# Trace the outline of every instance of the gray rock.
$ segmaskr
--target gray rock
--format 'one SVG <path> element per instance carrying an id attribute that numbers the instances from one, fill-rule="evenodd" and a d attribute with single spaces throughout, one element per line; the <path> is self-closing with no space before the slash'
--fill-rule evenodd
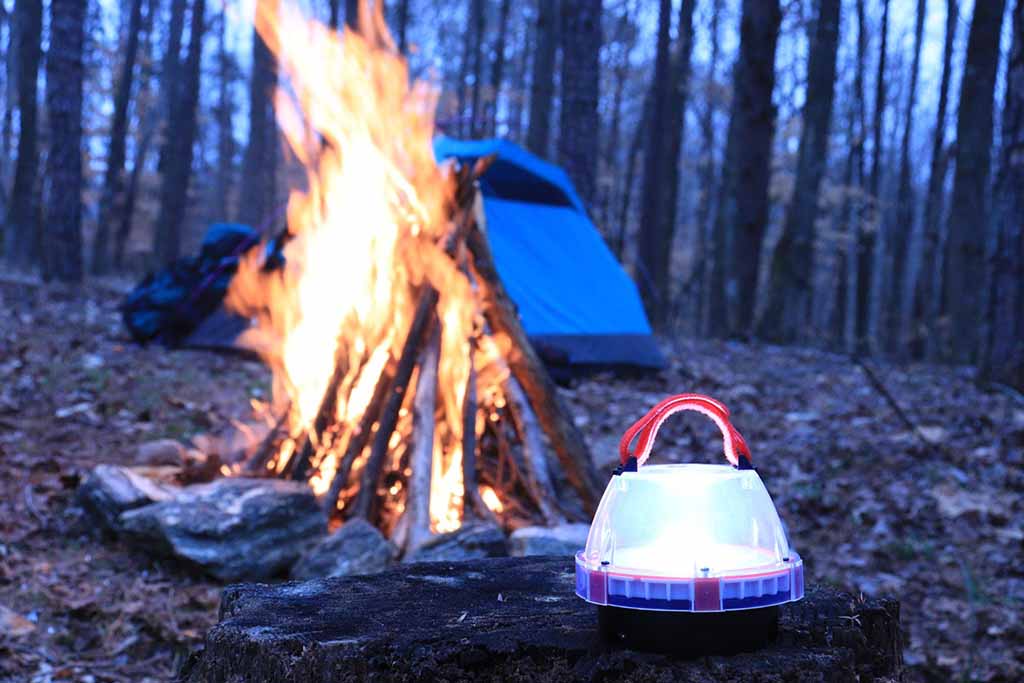
<path id="1" fill-rule="evenodd" d="M 410 562 L 455 561 L 495 557 L 503 557 L 508 555 L 507 542 L 504 532 L 497 525 L 486 523 L 467 523 L 456 531 L 436 536 L 418 548 L 407 554 L 403 561 Z"/>
<path id="2" fill-rule="evenodd" d="M 183 463 L 187 450 L 184 445 L 173 439 L 161 439 L 140 444 L 136 456 L 136 461 L 141 465 L 157 466 L 164 465 L 179 466 Z"/>
<path id="3" fill-rule="evenodd" d="M 509 539 L 510 555 L 515 556 L 556 555 L 571 557 L 585 546 L 590 525 L 581 523 L 568 523 L 552 527 L 534 526 L 520 528 L 513 532 Z"/>
<path id="4" fill-rule="evenodd" d="M 397 556 L 397 548 L 381 534 L 380 530 L 360 517 L 347 522 L 337 531 L 322 540 L 301 558 L 291 571 L 292 578 L 303 579 L 371 574 L 384 570 Z"/>
<path id="5" fill-rule="evenodd" d="M 90 516 L 106 530 L 116 533 L 121 532 L 120 513 L 174 497 L 180 489 L 174 486 L 152 480 L 126 467 L 102 464 L 93 468 L 89 474 L 77 489 L 77 501 Z"/>
<path id="6" fill-rule="evenodd" d="M 155 554 L 175 558 L 200 569 L 221 580 L 265 579 L 284 574 L 309 547 L 325 536 L 327 521 L 310 488 L 305 483 L 270 479 L 226 478 L 184 489 L 176 498 L 125 512 L 121 515 L 120 522 L 126 539 Z"/>

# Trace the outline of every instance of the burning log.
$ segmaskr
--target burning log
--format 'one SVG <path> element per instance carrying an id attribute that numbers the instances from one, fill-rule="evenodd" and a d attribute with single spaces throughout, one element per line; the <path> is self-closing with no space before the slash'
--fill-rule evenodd
<path id="1" fill-rule="evenodd" d="M 501 283 L 486 236 L 486 221 L 483 209 L 482 197 L 478 195 L 474 204 L 475 227 L 467 237 L 467 244 L 473 256 L 473 263 L 483 300 L 484 314 L 494 333 L 507 337 L 509 353 L 507 360 L 511 370 L 522 386 L 536 412 L 541 425 L 551 442 L 570 482 L 577 491 L 588 513 L 595 511 L 605 483 L 596 472 L 586 442 L 558 398 L 554 384 L 538 356 L 531 346 L 519 321 L 515 307 Z"/>
<path id="2" fill-rule="evenodd" d="M 412 472 L 410 476 L 408 499 L 405 512 L 405 519 L 408 526 L 408 547 L 414 550 L 430 538 L 430 491 L 435 433 L 434 429 L 437 392 L 437 373 L 440 351 L 440 331 L 435 321 L 430 338 L 421 353 L 413 411 L 413 423 L 414 427 L 413 446 L 409 465 Z"/>

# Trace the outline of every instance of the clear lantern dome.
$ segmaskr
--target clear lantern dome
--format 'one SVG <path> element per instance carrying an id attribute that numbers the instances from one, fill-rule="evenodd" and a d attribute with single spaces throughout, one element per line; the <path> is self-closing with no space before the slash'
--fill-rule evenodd
<path id="1" fill-rule="evenodd" d="M 591 525 L 585 549 L 577 554 L 577 593 L 586 600 L 602 605 L 678 611 L 720 611 L 777 605 L 803 596 L 803 571 L 801 557 L 790 547 L 787 535 L 772 500 L 756 471 L 728 465 L 686 464 L 640 466 L 634 458 L 632 467 L 616 473 L 608 484 Z M 660 421 L 646 434 L 648 442 L 643 448 L 648 451 Z M 722 422 L 735 433 L 725 417 Z M 729 431 L 722 427 L 728 441 Z"/>

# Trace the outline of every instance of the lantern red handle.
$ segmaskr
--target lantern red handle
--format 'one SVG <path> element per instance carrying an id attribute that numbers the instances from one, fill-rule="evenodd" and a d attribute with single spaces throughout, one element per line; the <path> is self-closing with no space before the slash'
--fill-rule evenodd
<path id="1" fill-rule="evenodd" d="M 723 403 L 705 395 L 688 393 L 669 397 L 658 403 L 642 418 L 629 427 L 623 435 L 619 445 L 620 459 L 623 466 L 627 466 L 630 458 L 635 458 L 638 466 L 643 465 L 649 456 L 658 431 L 668 417 L 680 411 L 694 411 L 705 415 L 713 420 L 722 432 L 725 458 L 734 466 L 742 469 L 751 467 L 750 451 L 743 437 L 730 422 L 728 409 Z M 635 438 L 637 442 L 635 448 L 631 451 L 630 447 Z"/>

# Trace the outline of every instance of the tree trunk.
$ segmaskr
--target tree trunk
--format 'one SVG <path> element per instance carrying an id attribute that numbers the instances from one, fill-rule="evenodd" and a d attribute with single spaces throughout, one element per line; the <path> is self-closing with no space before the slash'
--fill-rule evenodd
<path id="1" fill-rule="evenodd" d="M 410 0 L 399 0 L 397 11 L 397 26 L 398 46 L 401 54 L 406 54 L 408 49 L 407 36 L 407 31 L 410 15 Z"/>
<path id="2" fill-rule="evenodd" d="M 1006 73 L 1006 91 L 1002 117 L 999 171 L 997 176 L 994 215 L 997 250 L 995 256 L 993 283 L 994 313 L 991 329 L 991 341 L 987 346 L 987 355 L 982 366 L 982 375 L 1024 390 L 1024 0 L 1017 0 L 1012 15 L 1012 41 Z"/>
<path id="3" fill-rule="evenodd" d="M 58 280 L 66 282 L 81 282 L 83 275 L 82 235 L 82 197 L 83 179 L 82 156 L 82 128 L 85 25 L 87 4 L 79 0 L 50 0 L 50 48 L 47 58 L 46 81 L 46 98 L 50 136 L 50 148 L 47 160 L 47 258 L 51 273 Z"/>
<path id="4" fill-rule="evenodd" d="M 93 274 L 103 274 L 109 270 L 111 253 L 111 227 L 116 215 L 123 209 L 124 169 L 129 108 L 133 86 L 135 65 L 138 51 L 142 19 L 142 0 L 132 0 L 124 58 L 114 100 L 114 109 L 103 188 L 101 196 L 96 235 L 93 243 L 91 266 Z"/>
<path id="5" fill-rule="evenodd" d="M 644 154 L 640 224 L 638 237 L 636 265 L 638 285 L 649 315 L 655 325 L 659 326 L 661 322 L 660 313 L 667 308 L 666 303 L 660 299 L 662 293 L 657 276 L 658 253 L 666 248 L 660 237 L 662 232 L 659 213 L 662 208 L 660 198 L 664 190 L 665 127 L 669 104 L 670 35 L 672 6 L 670 0 L 660 0 L 654 71 L 651 83 L 651 110 L 650 123 L 644 130 Z"/>
<path id="6" fill-rule="evenodd" d="M 340 0 L 328 0 L 329 15 L 328 24 L 332 29 L 336 30 L 339 28 L 340 16 Z"/>
<path id="7" fill-rule="evenodd" d="M 768 190 L 771 172 L 771 154 L 776 110 L 772 102 L 775 78 L 774 67 L 776 46 L 781 20 L 781 12 L 778 0 L 743 0 L 738 61 L 734 67 L 733 97 L 727 139 L 720 206 L 716 222 L 715 237 L 724 250 L 724 263 L 716 264 L 716 280 L 712 280 L 710 324 L 713 333 L 746 334 L 750 332 L 756 298 L 760 258 L 768 216 Z"/>
<path id="8" fill-rule="evenodd" d="M 506 58 L 505 54 L 506 46 L 508 19 L 511 6 L 511 0 L 502 0 L 499 11 L 499 28 L 497 40 L 494 48 L 495 52 L 491 76 L 491 91 L 488 103 L 488 113 L 486 125 L 487 134 L 492 137 L 496 134 L 497 122 L 498 101 L 502 88 Z"/>
<path id="9" fill-rule="evenodd" d="M 184 66 L 183 81 L 172 117 L 165 144 L 165 156 L 167 160 L 162 179 L 160 208 L 157 220 L 157 239 L 155 254 L 165 264 L 179 256 L 181 229 L 188 201 L 188 190 L 193 157 L 193 149 L 197 125 L 197 109 L 201 73 L 200 69 L 205 12 L 205 0 L 195 0 L 193 5 L 188 52 Z"/>
<path id="10" fill-rule="evenodd" d="M 532 68 L 529 117 L 526 147 L 540 157 L 549 157 L 551 123 L 554 93 L 554 75 L 557 47 L 557 35 L 558 9 L 556 0 L 538 0 L 538 11 L 535 35 L 535 50 Z"/>
<path id="11" fill-rule="evenodd" d="M 947 246 L 949 270 L 946 278 L 945 295 L 948 310 L 951 316 L 951 348 L 953 361 L 971 362 L 977 359 L 983 298 L 981 291 L 985 276 L 985 227 L 989 225 L 988 197 L 993 129 L 993 101 L 999 55 L 999 40 L 1005 0 L 990 0 L 976 4 L 969 35 L 961 92 L 957 127 L 956 164 L 950 218 L 949 238 Z"/>
<path id="12" fill-rule="evenodd" d="M 527 85 L 526 81 L 532 52 L 534 25 L 527 23 L 523 28 L 523 35 L 522 46 L 517 59 L 514 63 L 514 69 L 511 80 L 511 94 L 508 138 L 521 144 L 525 144 L 522 134 L 524 105 L 526 100 Z"/>
<path id="13" fill-rule="evenodd" d="M 628 3 L 618 18 L 616 36 L 617 41 L 626 44 L 621 47 L 617 59 L 611 69 L 612 73 L 613 87 L 611 113 L 606 140 L 602 155 L 603 170 L 610 178 L 608 185 L 601 194 L 599 215 L 602 227 L 606 230 L 614 223 L 612 213 L 616 194 L 618 174 L 616 168 L 620 153 L 622 120 L 622 107 L 627 80 L 629 75 L 630 59 L 636 41 L 626 37 L 631 25 L 630 8 Z"/>
<path id="14" fill-rule="evenodd" d="M 486 28 L 486 18 L 484 0 L 470 0 L 470 22 L 472 73 L 473 81 L 471 90 L 469 135 L 472 139 L 480 136 L 483 124 L 482 98 L 483 66 L 483 38 Z"/>
<path id="15" fill-rule="evenodd" d="M 14 11 L 14 30 L 11 34 L 17 38 L 16 48 L 18 105 L 20 122 L 18 140 L 18 151 L 7 221 L 4 250 L 8 259 L 17 266 L 26 267 L 32 264 L 37 257 L 38 229 L 36 195 L 38 168 L 37 92 L 39 64 L 41 55 L 42 3 L 38 0 L 17 0 Z"/>
<path id="16" fill-rule="evenodd" d="M 641 221 L 637 263 L 640 285 L 652 323 L 658 328 L 664 328 L 671 310 L 670 293 L 670 268 L 678 199 L 679 165 L 693 38 L 693 0 L 682 0 L 679 11 L 677 44 L 671 55 L 668 48 L 671 3 L 662 1 L 659 16 L 658 46 L 653 84 L 653 123 L 646 131 L 645 164 Z"/>
<path id="17" fill-rule="evenodd" d="M 218 220 L 231 220 L 231 204 L 229 200 L 234 184 L 234 162 L 236 151 L 236 144 L 233 132 L 232 118 L 235 108 L 232 90 L 237 68 L 233 56 L 228 50 L 226 44 L 227 18 L 226 12 L 222 11 L 220 30 L 218 40 L 218 101 L 214 113 L 217 125 L 218 141 L 215 199 Z"/>
<path id="18" fill-rule="evenodd" d="M 125 191 L 113 247 L 113 265 L 115 269 L 121 269 L 124 263 L 124 256 L 133 223 L 134 211 L 140 178 L 145 166 L 153 140 L 157 133 L 161 120 L 161 111 L 159 106 L 153 106 L 151 87 L 153 74 L 154 36 L 153 25 L 161 4 L 160 0 L 148 0 L 142 29 L 145 35 L 144 56 L 141 61 L 138 91 L 135 100 L 135 115 L 137 131 L 133 145 L 135 152 L 132 168 Z"/>
<path id="19" fill-rule="evenodd" d="M 948 94 L 952 68 L 952 56 L 959 13 L 957 0 L 947 0 L 946 30 L 944 47 L 942 72 L 936 118 L 932 141 L 932 155 L 924 211 L 922 242 L 921 270 L 916 289 L 914 307 L 915 322 L 914 339 L 923 341 L 916 346 L 922 347 L 927 357 L 934 358 L 938 350 L 936 322 L 941 304 L 941 281 L 943 259 L 939 257 L 940 226 L 943 209 L 943 188 L 947 170 L 944 132 L 947 120 Z"/>
<path id="20" fill-rule="evenodd" d="M 634 184 L 637 161 L 643 148 L 645 139 L 644 132 L 650 127 L 653 114 L 653 83 L 646 91 L 642 107 L 641 115 L 637 122 L 627 154 L 624 176 L 622 198 L 616 236 L 613 243 L 613 250 L 620 261 L 624 259 L 626 238 L 630 215 L 632 192 Z"/>
<path id="21" fill-rule="evenodd" d="M 695 304 L 692 308 L 695 316 L 694 329 L 698 335 L 708 334 L 708 280 L 714 264 L 712 225 L 712 218 L 717 198 L 718 165 L 716 161 L 716 142 L 715 117 L 717 110 L 715 88 L 717 76 L 720 44 L 719 31 L 719 18 L 723 0 L 713 0 L 709 28 L 710 54 L 704 94 L 704 109 L 700 121 L 702 141 L 702 159 L 698 170 L 701 186 L 696 215 L 696 237 L 694 245 L 694 268 L 691 279 Z"/>
<path id="22" fill-rule="evenodd" d="M 814 267 L 815 222 L 818 214 L 818 197 L 820 184 L 828 163 L 828 145 L 833 103 L 840 16 L 840 0 L 819 0 L 815 35 L 809 56 L 806 99 L 803 110 L 795 183 L 784 221 L 782 234 L 773 254 L 770 266 L 766 307 L 758 326 L 758 336 L 775 342 L 792 343 L 803 337 L 810 312 Z"/>
<path id="23" fill-rule="evenodd" d="M 276 124 L 273 98 L 277 83 L 277 62 L 269 48 L 254 27 L 252 41 L 252 68 L 249 93 L 249 138 L 244 155 L 238 212 L 239 220 L 253 226 L 263 226 L 273 213 L 276 194 L 276 173 L 277 163 Z M 346 24 L 350 15 L 346 14 Z"/>
<path id="24" fill-rule="evenodd" d="M 881 210 L 879 193 L 882 129 L 886 100 L 885 64 L 887 53 L 887 42 L 889 7 L 889 0 L 883 0 L 883 8 L 878 68 L 876 78 L 876 94 L 873 121 L 873 140 L 872 159 L 868 188 L 873 206 L 872 217 L 868 220 L 861 219 L 858 223 L 857 258 L 857 277 L 855 338 L 856 352 L 862 354 L 871 350 L 872 317 L 871 310 L 877 230 L 880 223 Z"/>
<path id="25" fill-rule="evenodd" d="M 595 132 L 600 130 L 598 107 L 600 79 L 600 64 L 599 55 L 602 43 L 601 19 L 602 15 L 602 0 L 563 0 L 561 30 L 562 41 L 561 100 L 558 146 L 558 159 L 561 166 L 566 170 L 585 206 L 591 207 L 595 198 L 598 151 L 593 138 Z"/>
<path id="26" fill-rule="evenodd" d="M 360 0 L 345 0 L 345 23 L 350 29 L 358 31 L 359 27 L 359 14 Z"/>
<path id="27" fill-rule="evenodd" d="M 910 143 L 912 136 L 924 23 L 927 13 L 925 0 L 917 0 L 914 46 L 908 96 L 901 149 L 898 192 L 896 202 L 896 218 L 889 232 L 889 243 L 892 260 L 891 276 L 888 294 L 888 330 L 893 350 L 901 355 L 905 354 L 909 327 L 906 323 L 910 314 L 904 310 L 904 293 L 907 288 L 906 278 L 908 245 L 914 224 L 914 199 L 911 183 L 910 160 Z"/>

